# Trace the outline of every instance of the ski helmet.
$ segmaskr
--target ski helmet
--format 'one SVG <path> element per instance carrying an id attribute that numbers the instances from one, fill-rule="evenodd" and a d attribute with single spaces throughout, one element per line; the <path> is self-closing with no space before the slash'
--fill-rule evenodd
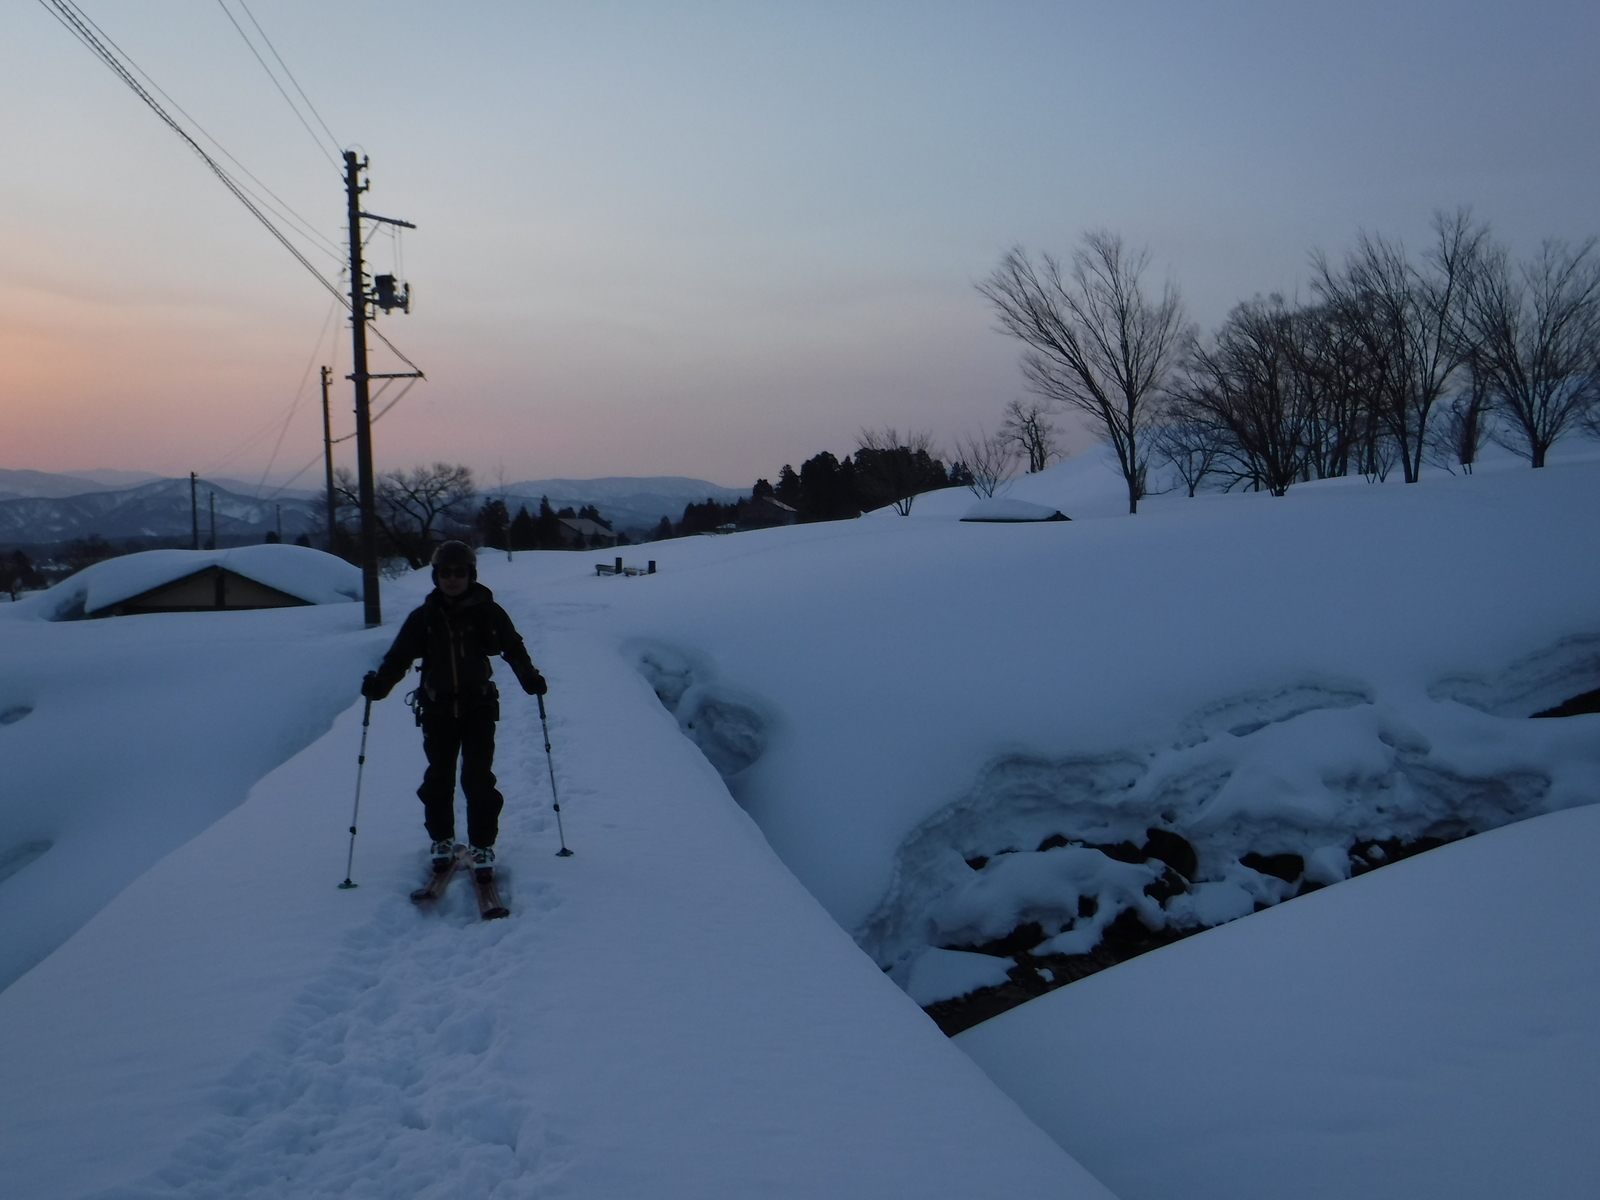
<path id="1" fill-rule="evenodd" d="M 464 566 L 467 570 L 469 580 L 475 582 L 477 578 L 475 554 L 471 547 L 460 541 L 443 542 L 433 554 L 431 562 L 433 582 L 438 583 L 438 569 L 442 566 Z"/>

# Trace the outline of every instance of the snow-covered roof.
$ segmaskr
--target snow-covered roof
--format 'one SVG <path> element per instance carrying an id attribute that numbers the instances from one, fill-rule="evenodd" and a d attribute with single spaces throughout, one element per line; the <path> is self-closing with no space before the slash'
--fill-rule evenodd
<path id="1" fill-rule="evenodd" d="M 93 613 L 215 565 L 313 604 L 343 603 L 361 599 L 362 581 L 359 569 L 336 556 L 312 548 L 281 544 L 263 544 L 211 551 L 169 549 L 146 551 L 106 560 L 79 571 L 37 598 L 47 618 L 56 618 L 81 604 L 83 611 Z"/>

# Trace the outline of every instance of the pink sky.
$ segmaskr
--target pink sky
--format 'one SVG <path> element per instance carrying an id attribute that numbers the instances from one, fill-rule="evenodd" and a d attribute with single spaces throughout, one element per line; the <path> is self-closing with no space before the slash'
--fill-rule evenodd
<path id="1" fill-rule="evenodd" d="M 372 211 L 413 220 L 403 259 L 419 303 L 382 326 L 430 375 L 377 429 L 380 466 L 443 458 L 511 478 L 676 473 L 741 486 L 823 449 L 847 453 L 864 425 L 928 429 L 942 442 L 997 422 L 1004 403 L 1023 392 L 1016 357 L 973 288 L 1012 243 L 1063 253 L 1089 227 L 1117 228 L 1175 276 L 1203 326 L 1255 292 L 1303 290 L 1310 248 L 1342 249 L 1362 226 L 1421 242 L 1432 210 L 1469 202 L 1516 246 L 1592 233 L 1600 160 L 1586 151 L 1597 89 L 1589 57 L 1600 23 L 1592 4 L 1348 4 L 1308 13 L 1263 3 L 1107 5 L 1097 3 L 690 5 L 493 3 L 461 9 L 414 2 L 284 0 L 252 8 L 335 134 L 373 156 Z M 98 467 L 282 478 L 320 453 L 315 367 L 332 353 L 328 298 L 174 136 L 46 13 L 26 6 L 0 46 L 0 157 L 0 467 L 58 470 Z M 334 243 L 342 241 L 340 180 L 213 2 L 85 0 L 86 11 L 176 100 Z M 349 430 L 348 385 L 340 383 L 335 431 Z M 380 270 L 394 259 L 383 234 L 371 246 Z M 338 50 L 364 48 L 354 76 Z"/>

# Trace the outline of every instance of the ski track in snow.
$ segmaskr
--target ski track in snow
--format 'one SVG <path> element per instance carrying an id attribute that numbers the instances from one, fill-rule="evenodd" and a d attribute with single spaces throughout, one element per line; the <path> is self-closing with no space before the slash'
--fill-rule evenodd
<path id="1" fill-rule="evenodd" d="M 347 937 L 337 965 L 304 989 L 264 1044 L 224 1078 L 215 1095 L 219 1118 L 180 1146 L 153 1178 L 91 1194 L 93 1200 L 385 1198 L 507 1197 L 547 1191 L 563 1172 L 571 1143 L 548 1112 L 531 1122 L 535 1099 L 496 1069 L 504 1024 L 518 1009 L 504 976 L 536 955 L 539 919 L 562 902 L 552 885 L 500 872 L 501 893 L 514 915 L 502 921 L 482 922 L 469 879 L 460 874 L 433 912 L 419 910 L 403 896 L 393 896 L 369 923 Z M 496 765 L 505 802 L 501 838 L 524 843 L 544 838 L 551 819 L 541 731 L 522 706 L 507 706 Z"/>

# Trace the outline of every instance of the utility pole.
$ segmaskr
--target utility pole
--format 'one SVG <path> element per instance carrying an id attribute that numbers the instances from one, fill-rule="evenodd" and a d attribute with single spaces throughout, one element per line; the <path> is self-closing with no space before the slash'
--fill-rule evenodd
<path id="1" fill-rule="evenodd" d="M 376 378 L 420 378 L 421 372 L 371 375 L 368 371 L 367 326 L 369 306 L 375 304 L 387 311 L 396 306 L 408 311 L 410 294 L 396 295 L 393 276 L 379 276 L 377 291 L 368 291 L 363 262 L 362 218 L 414 229 L 411 223 L 361 212 L 360 196 L 368 187 L 360 182 L 360 175 L 369 163 L 352 151 L 344 152 L 349 237 L 352 331 L 352 379 L 354 388 L 360 507 L 361 511 L 360 550 L 366 627 L 381 625 L 381 608 L 376 551 L 375 491 L 373 474 L 369 380 Z"/>
<path id="2" fill-rule="evenodd" d="M 197 475 L 192 471 L 190 476 L 191 488 L 192 543 L 192 549 L 198 551 L 200 547 L 197 498 Z"/>
<path id="3" fill-rule="evenodd" d="M 322 404 L 325 453 L 325 472 L 328 542 L 328 553 L 337 553 L 336 516 L 329 395 L 331 379 L 331 369 L 327 366 L 321 366 Z"/>
<path id="4" fill-rule="evenodd" d="M 208 549 L 217 550 L 215 491 L 210 491 L 209 496 L 210 518 L 210 536 Z"/>

